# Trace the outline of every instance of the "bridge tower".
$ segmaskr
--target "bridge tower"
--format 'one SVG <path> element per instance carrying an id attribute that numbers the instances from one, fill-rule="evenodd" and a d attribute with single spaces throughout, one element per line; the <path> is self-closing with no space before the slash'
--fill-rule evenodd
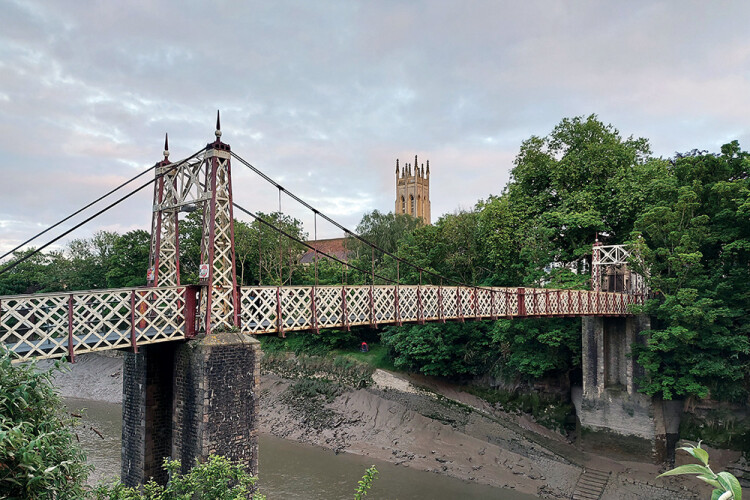
<path id="1" fill-rule="evenodd" d="M 632 355 L 632 347 L 637 344 L 645 344 L 648 338 L 642 333 L 651 329 L 650 317 L 641 314 L 622 317 L 601 315 L 582 317 L 582 387 L 573 388 L 573 400 L 581 426 L 585 430 L 583 444 L 595 448 L 626 450 L 630 455 L 652 456 L 657 463 L 672 457 L 678 430 L 682 402 L 655 400 L 639 392 L 638 380 L 645 372 Z M 648 292 L 643 276 L 631 270 L 628 265 L 633 256 L 631 251 L 626 245 L 604 245 L 597 239 L 592 248 L 592 291 L 625 293 L 638 296 L 637 303 L 642 303 Z"/>
<path id="2" fill-rule="evenodd" d="M 194 328 L 186 332 L 187 341 L 162 343 L 139 347 L 125 354 L 123 373 L 122 481 L 131 487 L 143 484 L 152 478 L 164 484 L 168 478 L 161 466 L 166 457 L 180 459 L 184 473 L 198 460 L 203 461 L 213 452 L 244 464 L 251 473 L 257 474 L 257 414 L 260 349 L 258 341 L 239 332 L 239 300 L 236 274 L 231 173 L 231 147 L 221 141 L 220 119 L 217 112 L 215 140 L 197 155 L 177 163 L 169 163 L 168 145 L 165 140 L 164 159 L 156 165 L 150 263 L 146 278 L 150 287 L 180 285 L 179 246 L 179 211 L 202 210 L 203 216 L 198 284 L 187 287 L 182 303 L 186 314 L 196 317 Z"/>
<path id="3" fill-rule="evenodd" d="M 180 284 L 179 263 L 179 242 L 178 209 L 176 202 L 178 198 L 176 173 L 178 169 L 170 165 L 169 154 L 168 136 L 165 134 L 164 159 L 156 164 L 154 169 L 156 180 L 154 184 L 153 205 L 149 267 L 147 273 L 147 286 L 175 286 Z"/>

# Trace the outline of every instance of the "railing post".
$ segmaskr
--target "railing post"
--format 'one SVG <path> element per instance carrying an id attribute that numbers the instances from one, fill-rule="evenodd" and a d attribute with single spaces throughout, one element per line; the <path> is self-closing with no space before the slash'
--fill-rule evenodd
<path id="1" fill-rule="evenodd" d="M 496 320 L 497 318 L 496 314 L 495 313 L 495 303 L 496 295 L 494 287 L 490 289 L 490 297 L 491 301 L 490 306 L 490 316 L 491 320 Z"/>
<path id="2" fill-rule="evenodd" d="M 401 315 L 400 317 L 399 297 L 399 293 L 398 295 L 399 288 L 398 284 L 396 284 L 394 290 L 394 295 L 395 317 L 395 321 L 398 326 L 402 326 Z"/>
<path id="3" fill-rule="evenodd" d="M 517 288 L 518 304 L 518 315 L 521 317 L 527 315 L 526 309 L 525 298 L 525 288 Z"/>
<path id="4" fill-rule="evenodd" d="M 462 305 L 462 298 L 460 292 L 460 286 L 456 286 L 456 295 L 457 311 L 459 319 L 459 321 L 463 323 L 464 321 L 464 317 Z"/>
<path id="5" fill-rule="evenodd" d="M 71 363 L 75 363 L 75 351 L 73 343 L 73 319 L 74 315 L 73 298 L 73 294 L 68 295 L 68 352 L 69 358 Z"/>
<path id="6" fill-rule="evenodd" d="M 438 289 L 438 316 L 439 320 L 443 323 L 445 323 L 445 316 L 443 304 L 442 288 L 441 284 Z"/>
<path id="7" fill-rule="evenodd" d="M 197 285 L 190 285 L 185 287 L 184 292 L 184 300 L 185 332 L 185 338 L 189 339 L 195 337 L 198 331 L 197 322 L 198 317 L 197 313 L 198 303 L 197 297 L 201 287 Z"/>
<path id="8" fill-rule="evenodd" d="M 342 285 L 342 305 L 343 325 L 346 330 L 350 332 L 350 325 L 348 313 L 346 293 L 346 287 Z"/>
<path id="9" fill-rule="evenodd" d="M 316 302 L 316 287 L 312 286 L 310 290 L 311 300 L 311 324 L 312 328 L 315 333 L 320 333 L 318 325 L 317 317 Z"/>
<path id="10" fill-rule="evenodd" d="M 548 317 L 549 316 L 551 315 L 550 311 L 549 302 L 549 289 L 545 289 L 545 313 Z"/>
<path id="11" fill-rule="evenodd" d="M 376 329 L 378 328 L 375 308 L 374 297 L 374 287 L 371 283 L 369 290 L 370 309 L 371 323 L 371 328 Z"/>
<path id="12" fill-rule="evenodd" d="M 478 290 L 475 286 L 472 290 L 473 299 L 473 303 L 475 315 L 475 320 L 478 321 L 481 319 L 479 310 L 478 301 Z"/>
<path id="13" fill-rule="evenodd" d="M 135 327 L 135 290 L 131 290 L 130 293 L 130 349 L 136 354 L 138 354 L 138 343 L 136 342 Z"/>
<path id="14" fill-rule="evenodd" d="M 281 298 L 280 288 L 278 285 L 276 288 L 277 312 L 277 335 L 279 335 L 283 338 L 286 338 L 285 334 L 282 315 Z"/>
<path id="15" fill-rule="evenodd" d="M 421 285 L 418 285 L 417 292 L 417 305 L 418 309 L 417 314 L 417 320 L 418 324 L 423 324 L 425 323 L 424 319 L 423 308 L 421 293 Z"/>

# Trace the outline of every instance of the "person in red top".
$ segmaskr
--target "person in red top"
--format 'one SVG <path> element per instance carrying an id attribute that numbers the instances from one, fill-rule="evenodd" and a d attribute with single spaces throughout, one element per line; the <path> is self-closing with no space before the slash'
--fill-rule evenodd
<path id="1" fill-rule="evenodd" d="M 369 350 L 368 344 L 366 342 L 362 342 L 360 346 L 360 351 L 363 352 L 368 352 Z"/>

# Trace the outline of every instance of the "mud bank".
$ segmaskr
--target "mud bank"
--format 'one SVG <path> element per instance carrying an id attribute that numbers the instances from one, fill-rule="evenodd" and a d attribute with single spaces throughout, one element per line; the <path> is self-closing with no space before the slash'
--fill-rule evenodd
<path id="1" fill-rule="evenodd" d="M 588 468 L 609 473 L 602 499 L 643 499 L 705 498 L 705 493 L 695 481 L 670 478 L 663 480 L 656 479 L 660 468 L 649 463 L 620 462 L 579 450 L 563 436 L 538 425 L 527 417 L 498 411 L 483 401 L 449 384 L 423 377 L 413 377 L 377 370 L 373 375 L 374 385 L 364 389 L 347 389 L 337 386 L 330 394 L 311 397 L 304 392 L 294 394 L 298 381 L 265 372 L 261 379 L 260 432 L 283 438 L 324 447 L 340 453 L 350 453 L 409 467 L 549 498 L 570 498 L 582 473 Z M 63 396 L 113 402 L 121 401 L 122 363 L 120 356 L 89 355 L 80 357 L 70 372 L 58 374 L 55 381 Z"/>

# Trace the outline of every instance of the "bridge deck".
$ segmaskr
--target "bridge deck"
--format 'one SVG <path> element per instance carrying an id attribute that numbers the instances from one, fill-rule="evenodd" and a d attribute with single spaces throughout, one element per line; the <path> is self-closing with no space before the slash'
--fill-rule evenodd
<path id="1" fill-rule="evenodd" d="M 377 285 L 373 286 L 343 286 L 243 287 L 239 293 L 240 302 L 239 323 L 243 332 L 257 334 L 369 325 L 381 325 L 420 322 L 523 317 L 587 316 L 630 315 L 629 306 L 643 302 L 639 295 L 587 291 L 526 288 L 490 288 Z M 190 337 L 199 327 L 197 287 L 176 287 L 121 289 L 10 296 L 0 296 L 0 343 L 18 355 L 20 360 L 61 357 L 96 351 L 127 348 Z"/>

